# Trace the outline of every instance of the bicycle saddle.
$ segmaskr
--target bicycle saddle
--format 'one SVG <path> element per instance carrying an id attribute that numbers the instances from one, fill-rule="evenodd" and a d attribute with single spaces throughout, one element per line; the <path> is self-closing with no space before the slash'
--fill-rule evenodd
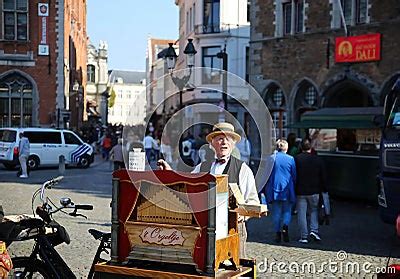
<path id="1" fill-rule="evenodd" d="M 111 237 L 111 233 L 106 233 L 99 231 L 95 229 L 90 229 L 88 230 L 91 235 L 97 240 L 101 239 L 105 239 L 105 240 L 110 238 Z"/>

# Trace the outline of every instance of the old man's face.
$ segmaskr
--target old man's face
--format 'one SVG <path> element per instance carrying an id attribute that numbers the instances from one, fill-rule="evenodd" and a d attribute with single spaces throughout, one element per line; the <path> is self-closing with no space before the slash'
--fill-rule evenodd
<path id="1" fill-rule="evenodd" d="M 235 145 L 234 141 L 231 137 L 227 135 L 222 134 L 213 138 L 211 142 L 211 145 L 215 151 L 216 157 L 219 158 L 230 156 L 231 153 Z"/>

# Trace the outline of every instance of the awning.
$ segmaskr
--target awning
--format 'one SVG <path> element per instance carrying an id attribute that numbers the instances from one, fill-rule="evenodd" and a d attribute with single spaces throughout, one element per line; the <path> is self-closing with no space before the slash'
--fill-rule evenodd
<path id="1" fill-rule="evenodd" d="M 379 128 L 378 124 L 374 122 L 375 117 L 383 114 L 383 107 L 346 107 L 344 108 L 325 108 L 318 110 L 304 113 L 301 117 L 301 121 L 288 126 L 288 128 L 319 128 L 334 129 L 338 128 L 359 129 L 364 129 Z"/>

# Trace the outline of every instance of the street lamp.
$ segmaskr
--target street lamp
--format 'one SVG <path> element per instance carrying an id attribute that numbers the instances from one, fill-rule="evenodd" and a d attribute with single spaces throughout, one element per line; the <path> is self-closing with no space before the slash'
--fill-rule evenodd
<path id="1" fill-rule="evenodd" d="M 173 69 L 175 68 L 177 56 L 174 48 L 173 43 L 169 43 L 169 47 L 165 55 L 165 59 L 167 64 L 167 66 L 170 71 L 170 75 L 173 82 L 179 89 L 179 106 L 180 110 L 183 106 L 182 98 L 183 90 L 189 80 L 192 73 L 192 68 L 194 65 L 194 57 L 197 52 L 193 44 L 193 39 L 189 38 L 186 46 L 183 53 L 187 55 L 187 65 L 189 68 L 189 74 L 184 76 L 180 78 L 173 75 Z"/>
<path id="2" fill-rule="evenodd" d="M 227 111 L 228 109 L 228 102 L 227 85 L 227 81 L 228 61 L 228 55 L 226 52 L 226 45 L 225 43 L 224 49 L 217 53 L 217 58 L 222 59 L 223 79 L 222 89 L 223 93 L 222 94 L 224 105 L 224 110 Z"/>
<path id="3" fill-rule="evenodd" d="M 76 128 L 78 131 L 79 121 L 79 91 L 80 85 L 78 81 L 76 79 L 72 87 L 73 95 L 75 95 L 75 104 L 76 122 Z"/>

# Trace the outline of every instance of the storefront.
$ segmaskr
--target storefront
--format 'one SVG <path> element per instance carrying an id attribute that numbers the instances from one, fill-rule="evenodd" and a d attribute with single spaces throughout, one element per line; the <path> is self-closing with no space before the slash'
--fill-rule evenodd
<path id="1" fill-rule="evenodd" d="M 350 108 L 325 108 L 303 114 L 300 121 L 291 126 L 290 128 L 305 129 L 312 142 L 312 146 L 323 159 L 327 170 L 327 186 L 329 191 L 332 195 L 369 201 L 375 203 L 378 192 L 378 188 L 376 184 L 376 178 L 379 168 L 379 148 L 381 135 L 381 131 L 376 120 L 379 115 L 382 115 L 382 107 L 370 107 L 366 108 L 352 107 Z"/>

